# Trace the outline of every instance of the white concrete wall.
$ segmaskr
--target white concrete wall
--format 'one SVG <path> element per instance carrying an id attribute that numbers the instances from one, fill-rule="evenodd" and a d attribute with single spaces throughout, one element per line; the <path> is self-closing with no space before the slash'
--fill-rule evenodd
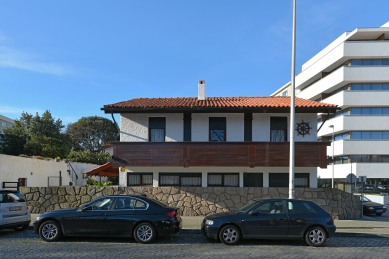
<path id="1" fill-rule="evenodd" d="M 374 90 L 368 91 L 346 90 L 348 91 L 342 91 L 335 94 L 323 100 L 321 102 L 332 104 L 336 104 L 341 107 L 345 108 L 350 107 L 379 107 L 388 106 L 389 92 L 387 91 Z"/>
<path id="2" fill-rule="evenodd" d="M 349 163 L 347 164 L 335 164 L 334 169 L 334 178 L 345 179 L 347 175 L 351 173 L 357 176 L 366 176 L 369 178 L 388 178 L 389 170 L 388 163 Z M 326 169 L 318 168 L 318 177 L 325 179 L 332 179 L 332 165 L 328 165 Z"/>
<path id="3" fill-rule="evenodd" d="M 357 155 L 361 154 L 372 155 L 383 155 L 388 154 L 389 146 L 389 140 L 339 140 L 334 142 L 334 155 L 337 156 L 345 154 L 348 155 Z M 327 155 L 332 157 L 332 147 L 327 145 Z"/>
<path id="4" fill-rule="evenodd" d="M 172 113 L 167 114 L 161 113 L 156 114 L 121 114 L 120 127 L 120 141 L 137 142 L 148 142 L 148 125 L 149 117 L 166 117 L 166 134 L 165 141 L 168 142 L 183 141 L 183 114 L 177 113 L 178 114 Z"/>
<path id="5" fill-rule="evenodd" d="M 77 163 L 70 162 L 75 171 L 79 179 L 77 179 L 68 164 L 63 161 L 57 162 L 54 160 L 49 160 L 51 161 L 16 156 L 12 156 L 0 154 L 0 189 L 3 182 L 17 182 L 19 178 L 27 178 L 26 187 L 48 187 L 48 176 L 59 176 L 59 172 L 61 171 L 62 181 L 62 185 L 67 186 L 71 181 L 75 185 L 82 186 L 86 184 L 86 180 L 83 177 L 83 173 L 87 172 L 97 167 L 95 164 Z M 70 176 L 67 170 L 71 170 Z"/>
<path id="6" fill-rule="evenodd" d="M 132 168 L 127 167 L 125 172 L 119 172 L 119 177 L 120 179 L 119 186 L 123 187 L 127 187 L 127 173 L 132 172 L 140 173 L 151 172 L 153 173 L 153 186 L 158 188 L 159 176 L 159 172 L 186 173 L 202 173 L 202 187 L 207 187 L 207 173 L 239 173 L 239 181 L 240 187 L 243 187 L 243 173 L 263 173 L 263 187 L 269 187 L 269 173 L 289 173 L 289 169 L 286 167 L 260 167 L 256 168 L 236 167 L 193 167 L 189 168 L 177 167 L 130 167 Z M 311 167 L 303 168 L 295 167 L 295 173 L 310 173 L 310 188 L 317 188 L 317 167 Z"/>

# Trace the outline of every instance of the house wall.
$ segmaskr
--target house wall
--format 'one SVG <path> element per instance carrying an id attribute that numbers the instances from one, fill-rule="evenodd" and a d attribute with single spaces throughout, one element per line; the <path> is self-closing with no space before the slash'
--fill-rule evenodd
<path id="1" fill-rule="evenodd" d="M 29 208 L 32 213 L 42 213 L 56 209 L 60 209 L 77 207 L 92 200 L 105 195 L 118 194 L 146 194 L 148 198 L 153 198 L 173 207 L 178 207 L 182 216 L 204 216 L 219 212 L 223 212 L 236 209 L 247 203 L 250 200 L 258 198 L 288 198 L 288 188 L 256 188 L 210 187 L 206 188 L 198 187 L 179 188 L 171 187 L 161 187 L 157 188 L 149 187 L 145 188 L 139 187 L 124 188 L 120 187 L 66 187 L 36 188 L 21 188 L 21 193 L 23 193 Z M 337 219 L 349 219 L 360 218 L 361 212 L 359 197 L 349 194 L 337 189 L 323 188 L 295 188 L 295 198 L 312 200 L 321 206 L 329 212 Z"/>
<path id="2" fill-rule="evenodd" d="M 2 182 L 17 182 L 19 178 L 27 178 L 26 186 L 30 187 L 43 186 L 48 186 L 48 178 L 52 177 L 50 181 L 50 185 L 57 185 L 59 182 L 59 172 L 61 172 L 62 181 L 62 185 L 69 185 L 70 181 L 75 185 L 81 186 L 86 184 L 86 180 L 83 177 L 83 173 L 87 172 L 98 166 L 94 164 L 76 163 L 70 162 L 79 179 L 76 179 L 75 175 L 67 163 L 63 161 L 56 162 L 54 159 L 48 161 L 39 159 L 6 155 L 0 154 L 0 188 L 2 188 Z M 71 174 L 69 174 L 67 170 L 71 170 Z"/>
<path id="3" fill-rule="evenodd" d="M 208 173 L 239 173 L 239 186 L 242 187 L 244 186 L 243 177 L 243 173 L 263 173 L 263 187 L 269 187 L 269 173 L 289 173 L 288 168 L 282 167 L 258 167 L 254 168 L 232 167 L 192 167 L 188 168 L 178 167 L 132 167 L 127 169 L 123 172 L 119 172 L 119 187 L 127 187 L 127 174 L 132 172 L 139 173 L 153 173 L 153 187 L 159 187 L 159 173 L 167 172 L 172 173 L 202 173 L 202 187 L 208 187 L 207 180 Z M 317 188 L 317 167 L 295 167 L 295 173 L 309 173 L 310 175 L 309 180 L 310 178 L 309 187 L 312 188 Z"/>
<path id="4" fill-rule="evenodd" d="M 166 142 L 183 142 L 183 114 L 179 113 L 159 114 L 121 114 L 121 118 L 120 127 L 121 131 L 120 136 L 120 141 L 127 142 L 148 142 L 148 117 L 166 117 Z M 209 142 L 209 117 L 226 117 L 226 122 L 227 142 L 240 142 L 244 141 L 244 113 L 231 113 L 227 114 L 221 113 L 192 113 L 192 142 Z M 273 113 L 269 114 L 261 113 L 254 113 L 252 125 L 252 140 L 270 142 L 270 117 L 288 117 L 288 141 L 289 139 L 289 114 L 281 113 Z M 304 136 L 300 135 L 295 131 L 295 141 L 317 141 L 317 114 L 296 113 L 295 123 L 296 122 L 295 130 L 297 128 L 297 123 L 307 122 L 311 128 L 310 134 Z"/>

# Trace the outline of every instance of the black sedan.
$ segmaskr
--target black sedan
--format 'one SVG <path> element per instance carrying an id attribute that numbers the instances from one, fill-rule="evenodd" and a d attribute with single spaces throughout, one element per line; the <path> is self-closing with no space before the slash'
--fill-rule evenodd
<path id="1" fill-rule="evenodd" d="M 376 215 L 380 215 L 386 212 L 387 210 L 386 206 L 383 204 L 378 203 L 374 202 L 369 199 L 365 197 L 360 197 L 363 203 L 363 214 L 366 215 L 370 215 L 374 214 Z"/>
<path id="2" fill-rule="evenodd" d="M 98 198 L 93 201 L 83 205 L 79 208 L 55 210 L 44 213 L 36 218 L 34 225 L 34 232 L 40 235 L 41 239 L 48 242 L 55 241 L 64 236 L 125 236 L 134 237 L 138 243 L 150 243 L 158 236 L 163 236 L 178 233 L 182 226 L 182 221 L 177 208 L 170 207 L 156 200 L 142 196 L 134 195 L 112 195 Z"/>
<path id="3" fill-rule="evenodd" d="M 203 220 L 201 227 L 203 233 L 207 238 L 220 239 L 225 245 L 233 245 L 238 243 L 242 239 L 298 239 L 303 238 L 309 246 L 320 246 L 324 244 L 327 238 L 333 236 L 336 230 L 332 215 L 315 203 L 307 200 L 285 199 L 279 199 L 263 199 L 253 200 L 237 210 L 232 212 L 219 213 L 208 216 Z"/>

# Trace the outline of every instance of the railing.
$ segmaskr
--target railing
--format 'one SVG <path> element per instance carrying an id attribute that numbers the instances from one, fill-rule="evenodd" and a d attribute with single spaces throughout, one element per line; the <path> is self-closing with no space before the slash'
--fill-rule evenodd
<path id="1" fill-rule="evenodd" d="M 10 188 L 14 188 L 18 190 L 19 190 L 20 184 L 19 182 L 4 182 L 2 183 L 2 187 L 3 189 Z"/>

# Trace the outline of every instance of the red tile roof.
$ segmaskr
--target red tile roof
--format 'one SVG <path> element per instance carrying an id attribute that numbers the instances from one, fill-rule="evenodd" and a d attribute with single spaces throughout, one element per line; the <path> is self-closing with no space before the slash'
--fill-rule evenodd
<path id="1" fill-rule="evenodd" d="M 290 97 L 278 96 L 276 97 L 209 97 L 204 100 L 199 100 L 195 97 L 160 98 L 138 98 L 113 104 L 104 105 L 104 109 L 114 108 L 112 109 L 130 108 L 134 109 L 141 108 L 152 108 L 156 109 L 177 108 L 286 108 L 290 107 Z M 337 105 L 302 99 L 300 98 L 295 98 L 295 108 L 329 108 L 335 109 Z"/>

